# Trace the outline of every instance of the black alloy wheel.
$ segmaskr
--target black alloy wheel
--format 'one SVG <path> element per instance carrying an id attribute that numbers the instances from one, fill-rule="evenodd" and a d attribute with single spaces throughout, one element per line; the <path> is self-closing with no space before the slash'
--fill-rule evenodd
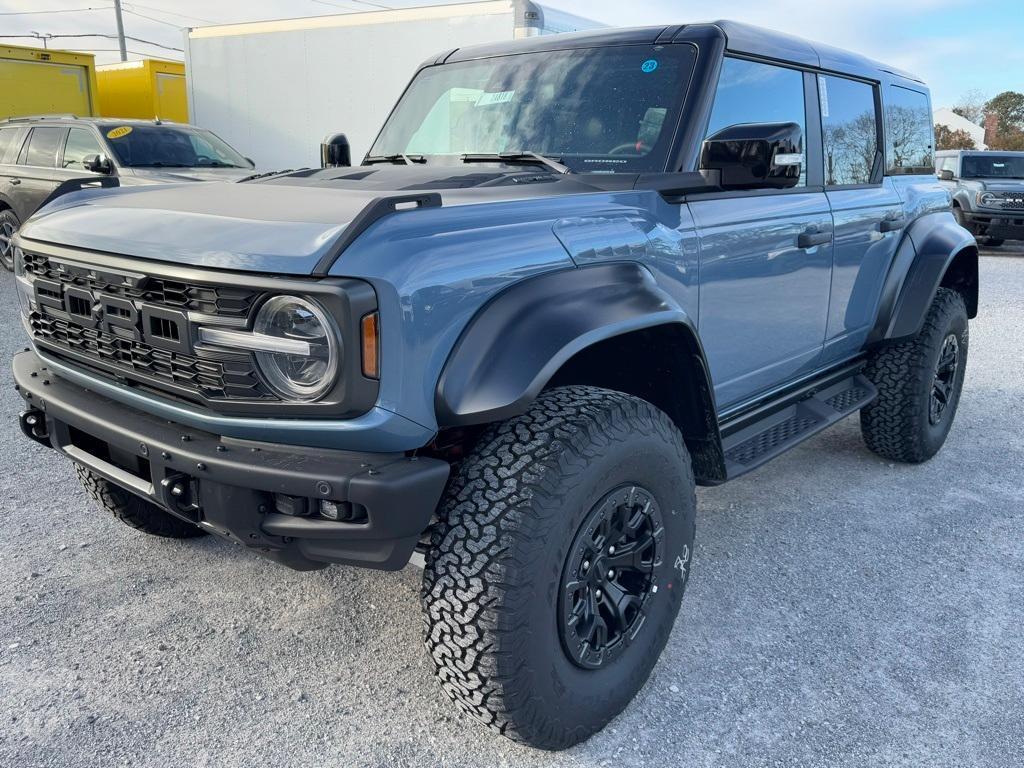
<path id="1" fill-rule="evenodd" d="M 929 422 L 933 425 L 939 423 L 952 399 L 957 382 L 960 353 L 960 347 L 958 338 L 956 334 L 948 334 L 945 339 L 937 362 L 933 380 L 929 404 Z"/>
<path id="2" fill-rule="evenodd" d="M 649 600 L 658 588 L 655 572 L 663 557 L 664 526 L 660 509 L 652 494 L 641 486 L 628 485 L 619 487 L 605 495 L 593 508 L 573 541 L 564 571 L 560 596 L 560 634 L 566 653 L 575 664 L 586 669 L 597 669 L 617 658 L 641 629 Z"/>

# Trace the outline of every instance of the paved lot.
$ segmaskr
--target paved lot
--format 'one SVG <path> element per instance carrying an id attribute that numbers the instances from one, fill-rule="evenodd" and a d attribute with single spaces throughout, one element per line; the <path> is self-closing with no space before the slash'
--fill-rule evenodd
<path id="1" fill-rule="evenodd" d="M 456 714 L 435 688 L 420 641 L 417 570 L 385 575 L 339 567 L 303 576 L 212 538 L 183 544 L 150 539 L 93 510 L 76 484 L 69 463 L 21 438 L 14 421 L 21 401 L 13 393 L 6 361 L 22 344 L 11 275 L 0 273 L 0 457 L 0 520 L 0 766 L 455 766 L 1015 766 L 1024 760 L 1024 257 L 982 260 L 983 316 L 971 326 L 970 366 L 960 414 L 943 454 L 922 467 L 893 466 L 866 452 L 852 418 L 743 480 L 701 493 L 695 568 L 679 623 L 648 685 L 625 714 L 590 742 L 554 756 L 510 744 Z"/>

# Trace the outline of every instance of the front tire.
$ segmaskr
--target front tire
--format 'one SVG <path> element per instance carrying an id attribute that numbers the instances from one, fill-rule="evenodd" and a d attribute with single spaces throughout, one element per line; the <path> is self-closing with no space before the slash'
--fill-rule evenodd
<path id="1" fill-rule="evenodd" d="M 695 497 L 692 467 L 683 439 L 670 419 L 651 404 L 623 393 L 573 385 L 544 392 L 526 414 L 491 427 L 456 472 L 442 505 L 442 521 L 432 535 L 422 590 L 427 646 L 443 691 L 464 711 L 504 735 L 542 749 L 565 749 L 591 736 L 625 708 L 647 679 L 670 634 L 689 575 L 695 528 Z"/>
<path id="2" fill-rule="evenodd" d="M 920 463 L 933 457 L 945 442 L 957 410 L 965 373 L 969 340 L 967 312 L 962 294 L 946 288 L 939 288 L 920 332 L 912 339 L 881 348 L 869 361 L 864 374 L 878 387 L 878 397 L 860 412 L 862 435 L 870 450 L 890 460 L 911 463 Z"/>
<path id="3" fill-rule="evenodd" d="M 170 514 L 159 507 L 117 486 L 80 465 L 75 464 L 75 469 L 79 479 L 88 494 L 100 508 L 111 513 L 116 518 L 127 525 L 148 534 L 165 538 L 185 539 L 198 537 L 207 534 L 204 530 Z"/>
<path id="4" fill-rule="evenodd" d="M 9 271 L 14 271 L 14 254 L 13 237 L 20 225 L 18 217 L 9 209 L 0 210 L 0 264 Z"/>

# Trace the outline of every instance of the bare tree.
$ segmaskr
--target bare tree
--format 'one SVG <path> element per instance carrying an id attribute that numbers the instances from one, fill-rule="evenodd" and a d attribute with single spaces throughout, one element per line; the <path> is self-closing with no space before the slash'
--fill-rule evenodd
<path id="1" fill-rule="evenodd" d="M 824 126 L 823 140 L 825 159 L 826 183 L 832 185 L 862 183 L 870 177 L 877 153 L 877 130 L 874 113 L 867 111 L 849 121 Z"/>
<path id="2" fill-rule="evenodd" d="M 980 89 L 972 89 L 963 94 L 952 109 L 953 112 L 975 124 L 980 126 L 984 124 L 988 99 Z"/>

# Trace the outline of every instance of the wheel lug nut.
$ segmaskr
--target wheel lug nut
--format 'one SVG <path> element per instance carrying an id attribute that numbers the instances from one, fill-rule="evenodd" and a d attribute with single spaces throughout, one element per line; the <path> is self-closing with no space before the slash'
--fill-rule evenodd
<path id="1" fill-rule="evenodd" d="M 590 562 L 585 560 L 582 564 L 582 570 L 586 571 L 587 570 L 588 570 L 590 566 Z"/>
<path id="2" fill-rule="evenodd" d="M 616 549 L 614 545 L 608 548 L 608 554 L 613 555 L 615 554 Z"/>
<path id="3" fill-rule="evenodd" d="M 614 570 L 609 570 L 607 575 L 609 579 L 613 579 L 615 575 L 615 574 Z"/>
<path id="4" fill-rule="evenodd" d="M 602 597 L 602 592 L 599 588 L 597 591 L 596 589 L 595 596 L 598 600 L 599 599 Z"/>

